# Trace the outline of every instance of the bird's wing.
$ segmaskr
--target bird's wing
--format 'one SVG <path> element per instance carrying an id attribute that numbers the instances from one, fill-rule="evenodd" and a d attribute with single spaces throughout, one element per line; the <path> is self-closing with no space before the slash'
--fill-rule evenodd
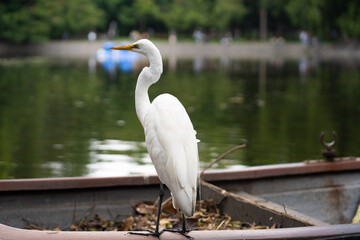
<path id="1" fill-rule="evenodd" d="M 189 117 L 186 111 L 178 99 L 171 95 L 167 94 L 162 94 L 155 99 L 152 104 L 155 112 L 153 119 L 153 136 L 155 133 L 158 142 L 164 152 L 161 156 L 165 158 L 163 161 L 164 166 L 163 170 L 157 170 L 159 176 L 169 188 L 174 196 L 177 204 L 188 215 L 192 215 L 193 208 L 195 207 L 196 195 L 196 189 L 198 170 L 198 153 L 196 137 L 196 133 Z M 184 209 L 189 207 L 192 209 L 187 211 Z M 188 207 L 181 205 L 187 205 L 182 202 L 187 202 Z"/>

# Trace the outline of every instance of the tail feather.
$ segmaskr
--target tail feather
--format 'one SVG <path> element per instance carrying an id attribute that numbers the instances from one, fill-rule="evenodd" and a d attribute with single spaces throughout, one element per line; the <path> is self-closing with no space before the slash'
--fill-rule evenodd
<path id="1" fill-rule="evenodd" d="M 184 189 L 181 190 L 175 193 L 172 193 L 172 199 L 174 208 L 179 209 L 183 212 L 186 217 L 190 217 L 194 214 L 196 203 L 196 191 L 194 188 L 192 192 L 194 193 L 190 198 L 187 194 Z M 194 200 L 195 198 L 195 202 Z"/>

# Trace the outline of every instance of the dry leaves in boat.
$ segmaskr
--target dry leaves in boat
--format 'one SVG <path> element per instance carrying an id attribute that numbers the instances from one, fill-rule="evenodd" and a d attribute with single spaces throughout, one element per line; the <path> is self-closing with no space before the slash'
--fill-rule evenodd
<path id="1" fill-rule="evenodd" d="M 92 218 L 84 217 L 81 220 L 74 223 L 67 229 L 62 230 L 81 231 L 138 231 L 150 229 L 155 229 L 155 225 L 157 216 L 157 202 L 143 201 L 145 202 L 139 202 L 132 206 L 135 212 L 134 216 L 129 216 L 128 218 L 121 220 L 109 220 L 101 218 L 99 215 L 94 215 Z M 187 219 L 188 228 L 195 230 L 227 230 L 250 229 L 265 229 L 270 227 L 264 226 L 258 226 L 254 223 L 250 223 L 234 220 L 226 214 L 222 213 L 219 207 L 211 200 L 202 200 L 197 203 L 196 211 L 192 217 Z M 165 228 L 181 228 L 182 221 L 181 216 L 172 206 L 172 201 L 169 199 L 163 203 L 160 224 L 160 229 Z M 38 226 L 31 224 L 26 227 L 27 229 L 48 230 L 44 227 Z M 57 228 L 55 230 L 59 231 L 61 229 Z"/>

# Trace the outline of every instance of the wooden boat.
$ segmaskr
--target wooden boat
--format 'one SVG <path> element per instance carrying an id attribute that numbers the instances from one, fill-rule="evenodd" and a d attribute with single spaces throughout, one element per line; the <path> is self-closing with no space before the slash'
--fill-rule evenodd
<path id="1" fill-rule="evenodd" d="M 188 234 L 196 239 L 345 239 L 355 239 L 360 238 L 360 224 L 350 224 L 351 220 L 355 213 L 360 200 L 360 158 L 341 158 L 331 162 L 319 161 L 251 167 L 238 170 L 213 171 L 205 174 L 202 186 L 202 199 L 212 198 L 220 207 L 222 211 L 228 214 L 234 219 L 266 225 L 271 227 L 275 224 L 281 228 L 261 230 L 231 230 L 193 231 Z M 69 226 L 74 220 L 74 216 L 83 216 L 90 210 L 103 216 L 121 213 L 121 217 L 125 218 L 134 213 L 130 205 L 138 201 L 156 199 L 158 192 L 158 176 L 129 176 L 127 177 L 99 178 L 64 178 L 9 180 L 0 180 L 0 239 L 12 240 L 23 239 L 148 239 L 148 237 L 127 234 L 127 232 L 85 232 L 22 230 L 27 222 L 38 223 L 52 228 Z M 181 235 L 166 232 L 160 237 L 164 239 L 184 239 Z"/>

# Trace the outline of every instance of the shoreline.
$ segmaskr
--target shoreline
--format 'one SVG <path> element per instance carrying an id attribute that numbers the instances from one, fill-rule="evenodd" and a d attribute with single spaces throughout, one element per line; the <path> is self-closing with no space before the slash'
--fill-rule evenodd
<path id="1" fill-rule="evenodd" d="M 216 43 L 198 43 L 186 42 L 170 43 L 162 41 L 154 41 L 165 59 L 172 58 L 186 59 L 187 58 L 221 58 L 226 57 L 234 59 L 287 59 L 298 60 L 307 57 L 312 57 L 324 60 L 341 60 L 360 61 L 360 48 L 348 46 L 340 47 L 335 45 L 327 44 L 320 45 L 316 47 L 309 47 L 296 43 L 248 42 L 223 45 Z M 101 48 L 105 41 L 90 42 L 86 41 L 69 41 L 54 41 L 43 43 L 16 44 L 12 43 L 0 43 L 0 57 L 5 57 L 40 56 L 45 56 L 59 58 L 89 58 L 94 55 L 99 48 Z"/>

